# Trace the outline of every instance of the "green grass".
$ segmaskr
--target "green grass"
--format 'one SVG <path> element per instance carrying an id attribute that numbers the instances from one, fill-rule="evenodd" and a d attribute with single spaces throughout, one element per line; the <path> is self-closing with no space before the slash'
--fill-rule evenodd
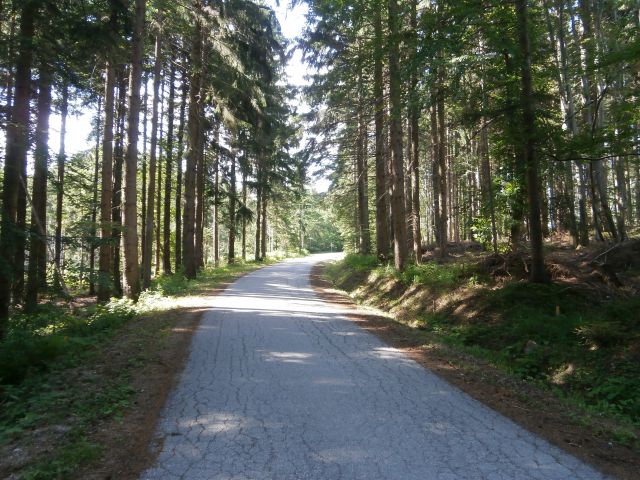
<path id="1" fill-rule="evenodd" d="M 480 314 L 472 319 L 456 317 L 448 307 L 424 314 L 417 323 L 438 341 L 458 348 L 484 359 L 516 376 L 539 384 L 594 413 L 616 418 L 633 427 L 619 431 L 618 437 L 628 443 L 639 442 L 632 430 L 640 425 L 640 376 L 637 371 L 640 360 L 640 298 L 621 298 L 597 300 L 592 292 L 559 284 L 539 285 L 516 281 L 492 286 L 476 281 L 477 273 L 459 263 L 411 265 L 401 274 L 386 266 L 373 266 L 371 257 L 357 258 L 350 257 L 326 270 L 328 275 L 337 285 L 349 285 L 354 289 L 366 281 L 360 273 L 367 269 L 388 278 L 393 278 L 403 285 L 422 285 L 429 289 L 434 300 L 460 287 L 472 285 L 480 290 L 469 300 Z M 358 284 L 349 284 L 348 279 L 360 274 Z M 376 293 L 369 289 L 366 296 L 376 302 Z"/>
<path id="2" fill-rule="evenodd" d="M 186 280 L 183 275 L 164 276 L 155 280 L 151 290 L 143 293 L 137 303 L 122 299 L 114 299 L 105 306 L 90 306 L 73 310 L 65 306 L 49 304 L 41 305 L 37 313 L 29 315 L 19 314 L 11 316 L 6 340 L 0 346 L 0 446 L 17 441 L 36 429 L 59 425 L 65 427 L 64 440 L 49 447 L 53 452 L 35 460 L 21 474 L 24 479 L 50 479 L 67 478 L 82 465 L 100 456 L 101 447 L 90 442 L 88 436 L 98 422 L 123 415 L 128 407 L 132 396 L 131 377 L 133 372 L 147 361 L 148 354 L 143 348 L 156 348 L 160 346 L 168 326 L 161 323 L 152 328 L 139 331 L 140 347 L 137 355 L 128 359 L 127 368 L 108 378 L 73 378 L 80 366 L 90 373 L 92 364 L 108 364 L 110 353 L 102 348 L 106 345 L 116 345 L 123 326 L 132 320 L 153 312 L 166 311 L 176 308 L 172 298 L 210 293 L 212 289 L 245 273 L 278 260 L 271 259 L 261 263 L 240 263 L 203 270 L 195 280 Z"/>

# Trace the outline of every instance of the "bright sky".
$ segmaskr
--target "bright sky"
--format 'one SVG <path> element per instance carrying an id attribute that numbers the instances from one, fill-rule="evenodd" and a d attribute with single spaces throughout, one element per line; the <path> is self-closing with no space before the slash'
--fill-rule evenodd
<path id="1" fill-rule="evenodd" d="M 89 139 L 92 128 L 91 124 L 95 115 L 95 111 L 80 110 L 80 112 L 69 116 L 67 123 L 67 132 L 66 149 L 69 156 L 94 147 Z M 301 34 L 305 24 L 305 15 L 307 11 L 307 6 L 303 4 L 291 9 L 288 0 L 280 0 L 280 5 L 276 5 L 276 0 L 267 0 L 267 4 L 271 6 L 275 11 L 282 28 L 283 35 L 293 43 Z M 291 85 L 300 86 L 308 84 L 304 77 L 307 73 L 309 67 L 302 62 L 302 53 L 297 50 L 292 57 L 287 67 L 287 74 Z M 60 116 L 56 114 L 51 116 L 50 149 L 54 154 L 58 152 L 59 146 Z M 326 191 L 329 186 L 329 180 L 322 178 L 314 180 L 312 187 L 318 191 Z M 300 110 L 306 109 L 303 102 L 300 98 L 296 104 Z"/>

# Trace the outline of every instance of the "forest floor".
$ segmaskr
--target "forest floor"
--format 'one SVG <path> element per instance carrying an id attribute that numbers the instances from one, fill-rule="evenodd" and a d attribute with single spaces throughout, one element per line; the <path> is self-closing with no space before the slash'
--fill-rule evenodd
<path id="1" fill-rule="evenodd" d="M 0 479 L 135 479 L 154 458 L 149 448 L 160 412 L 189 351 L 191 336 L 199 323 L 202 312 L 209 308 L 213 298 L 235 279 L 264 265 L 249 263 L 207 271 L 195 281 L 187 282 L 180 276 L 162 278 L 151 293 L 145 295 L 135 307 L 127 302 L 115 302 L 104 311 L 96 309 L 95 302 L 80 298 L 68 305 L 43 305 L 41 314 L 35 317 L 15 316 L 9 340 L 0 350 L 0 377 L 4 380 L 0 386 Z M 34 332 L 34 322 L 46 325 L 32 336 L 25 331 Z"/>
<path id="2" fill-rule="evenodd" d="M 347 256 L 343 262 L 316 267 L 313 274 L 315 287 L 325 299 L 339 303 L 354 302 L 374 307 L 371 314 L 354 318 L 360 325 L 406 353 L 423 365 L 479 400 L 553 443 L 607 473 L 623 479 L 635 479 L 640 468 L 640 377 L 637 372 L 640 355 L 640 240 L 636 239 L 618 246 L 595 246 L 576 250 L 560 242 L 547 244 L 547 267 L 554 281 L 548 285 L 532 285 L 526 282 L 529 258 L 521 255 L 495 255 L 484 252 L 475 244 L 451 245 L 448 259 L 439 262 L 431 251 L 426 253 L 423 266 L 411 266 L 402 274 L 395 273 L 391 267 L 379 265 L 375 257 Z"/>

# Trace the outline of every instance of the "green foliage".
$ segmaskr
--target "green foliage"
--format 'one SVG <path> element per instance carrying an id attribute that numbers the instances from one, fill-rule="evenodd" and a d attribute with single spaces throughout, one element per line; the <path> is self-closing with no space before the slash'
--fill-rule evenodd
<path id="1" fill-rule="evenodd" d="M 370 271 L 377 267 L 379 263 L 377 259 L 374 255 L 369 255 L 349 254 L 345 256 L 343 262 L 344 266 L 348 267 L 348 268 L 359 272 Z"/>
<path id="2" fill-rule="evenodd" d="M 404 271 L 395 273 L 396 277 L 405 285 L 411 285 L 418 284 L 436 288 L 446 288 L 453 287 L 459 283 L 464 272 L 464 267 L 456 263 L 449 263 L 441 264 L 432 262 L 428 262 L 420 265 L 411 264 L 406 267 Z"/>
<path id="3" fill-rule="evenodd" d="M 403 285 L 424 285 L 432 292 L 434 301 L 470 283 L 475 291 L 463 304 L 479 313 L 474 318 L 461 318 L 454 314 L 451 307 L 429 310 L 415 320 L 420 330 L 434 336 L 437 340 L 487 360 L 521 378 L 544 385 L 595 413 L 613 416 L 640 426 L 640 377 L 636 371 L 640 357 L 640 298 L 618 298 L 611 300 L 599 300 L 593 296 L 593 292 L 559 284 L 533 284 L 515 281 L 489 287 L 474 268 L 465 268 L 461 262 L 440 264 L 431 262 L 419 266 L 410 264 L 403 273 L 397 273 L 391 266 L 379 266 L 374 256 L 347 255 L 344 260 L 327 268 L 326 273 L 337 284 L 353 291 L 372 278 L 362 274 L 374 271 L 376 281 L 381 276 L 395 279 Z M 367 291 L 367 298 L 376 304 L 376 292 Z M 635 437 L 621 431 L 620 437 L 629 441 Z"/>

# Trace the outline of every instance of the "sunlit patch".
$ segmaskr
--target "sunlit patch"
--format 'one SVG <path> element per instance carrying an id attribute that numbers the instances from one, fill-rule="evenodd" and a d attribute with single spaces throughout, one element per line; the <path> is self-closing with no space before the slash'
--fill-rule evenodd
<path id="1" fill-rule="evenodd" d="M 265 361 L 277 361 L 285 363 L 295 363 L 304 364 L 306 360 L 312 357 L 312 354 L 296 352 L 264 352 Z"/>
<path id="2" fill-rule="evenodd" d="M 574 374 L 575 370 L 574 364 L 570 363 L 571 364 L 566 364 L 557 369 L 554 373 L 551 378 L 552 383 L 557 385 L 561 385 L 565 383 L 570 376 Z"/>

